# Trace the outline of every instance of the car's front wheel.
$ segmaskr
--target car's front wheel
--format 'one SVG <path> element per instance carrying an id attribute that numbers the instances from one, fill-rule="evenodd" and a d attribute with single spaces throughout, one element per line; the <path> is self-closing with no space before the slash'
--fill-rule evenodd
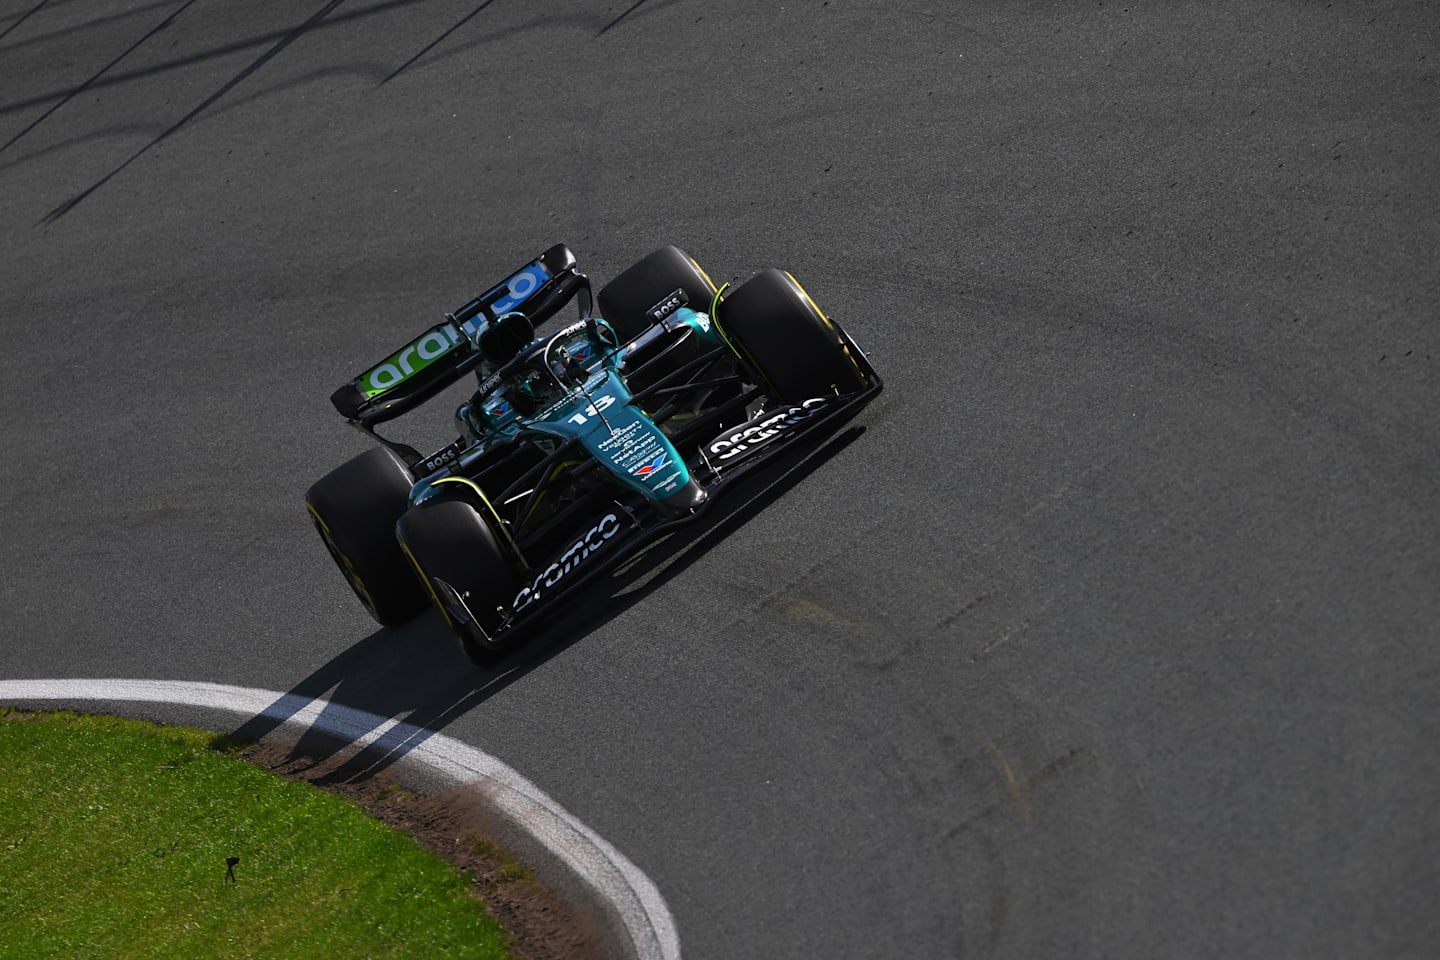
<path id="1" fill-rule="evenodd" d="M 825 316 L 797 281 L 786 272 L 770 268 L 748 280 L 722 301 L 717 321 L 740 356 L 781 400 L 795 402 L 817 397 L 858 392 L 864 385 L 863 378 L 837 325 Z"/>
<path id="2" fill-rule="evenodd" d="M 481 508 L 460 498 L 440 497 L 407 510 L 395 525 L 395 534 L 406 557 L 470 659 L 480 665 L 491 661 L 505 650 L 496 638 L 520 587 L 520 578 Z"/>

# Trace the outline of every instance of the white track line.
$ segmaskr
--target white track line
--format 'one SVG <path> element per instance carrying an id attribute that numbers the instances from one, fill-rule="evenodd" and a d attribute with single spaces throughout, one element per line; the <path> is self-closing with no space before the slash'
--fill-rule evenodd
<path id="1" fill-rule="evenodd" d="M 338 710 L 326 701 L 265 690 L 199 682 L 102 679 L 78 680 L 0 680 L 0 702 L 24 703 L 49 701 L 151 703 L 184 705 L 235 714 L 246 718 L 265 717 L 287 726 L 319 730 L 361 748 L 383 736 L 415 743 L 405 757 L 459 784 L 480 786 L 493 810 L 525 832 L 566 867 L 613 911 L 631 942 L 631 955 L 639 960 L 680 960 L 679 938 L 667 905 L 652 881 L 617 850 L 511 767 L 478 749 L 438 733 L 357 710 Z"/>

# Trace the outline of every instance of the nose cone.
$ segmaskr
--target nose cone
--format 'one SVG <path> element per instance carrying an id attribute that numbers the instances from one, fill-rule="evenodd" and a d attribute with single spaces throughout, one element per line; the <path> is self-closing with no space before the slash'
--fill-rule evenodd
<path id="1" fill-rule="evenodd" d="M 665 516 L 671 519 L 678 519 L 694 512 L 708 500 L 708 492 L 692 478 L 678 488 L 675 492 L 661 500 L 656 501 L 656 505 Z"/>

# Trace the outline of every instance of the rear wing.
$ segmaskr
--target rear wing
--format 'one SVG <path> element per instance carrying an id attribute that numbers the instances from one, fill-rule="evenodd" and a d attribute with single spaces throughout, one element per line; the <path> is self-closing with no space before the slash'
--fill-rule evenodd
<path id="1" fill-rule="evenodd" d="M 482 295 L 478 296 L 398 350 L 334 391 L 330 400 L 340 414 L 366 428 L 400 416 L 438 394 L 480 363 L 482 358 L 474 343 L 497 318 L 509 312 L 522 311 L 536 327 L 554 315 L 582 289 L 589 291 L 588 278 L 577 270 L 574 256 L 564 244 L 557 244 Z"/>

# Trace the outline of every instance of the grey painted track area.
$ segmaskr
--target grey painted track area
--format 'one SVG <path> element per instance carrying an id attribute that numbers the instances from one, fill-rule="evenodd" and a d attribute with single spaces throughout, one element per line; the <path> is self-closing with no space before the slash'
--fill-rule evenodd
<path id="1" fill-rule="evenodd" d="M 1424 2 L 1034 3 L 688 2 L 0 0 L 0 448 L 2 676 L 205 680 L 317 696 L 466 741 L 508 762 L 633 860 L 668 899 L 686 957 L 1428 957 L 1440 954 L 1440 703 L 1440 16 Z M 615 601 L 592 600 L 536 648 L 491 672 L 472 671 L 432 618 L 378 632 L 353 601 L 307 524 L 300 497 L 312 479 L 364 447 L 326 402 L 342 381 L 556 240 L 602 280 L 661 243 L 680 243 L 719 280 L 782 265 L 869 349 L 888 389 L 833 445 L 752 487 L 757 505 L 716 519 L 615 581 Z M 450 411 L 437 407 L 420 435 L 443 441 Z"/>

